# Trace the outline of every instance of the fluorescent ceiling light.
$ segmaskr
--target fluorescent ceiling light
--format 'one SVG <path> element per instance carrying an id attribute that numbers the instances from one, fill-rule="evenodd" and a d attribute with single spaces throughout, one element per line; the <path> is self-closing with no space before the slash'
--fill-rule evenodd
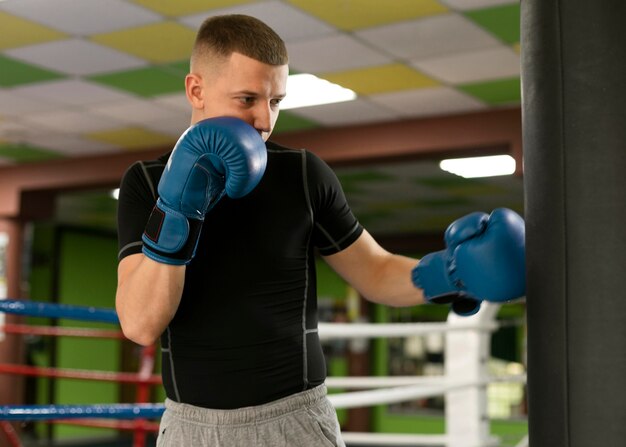
<path id="1" fill-rule="evenodd" d="M 440 162 L 440 168 L 445 171 L 458 175 L 465 178 L 488 177 L 493 176 L 510 175 L 514 173 L 516 168 L 516 163 L 514 158 L 508 155 L 499 155 L 497 156 L 491 156 L 467 158 L 448 159 Z"/>
<path id="2" fill-rule="evenodd" d="M 342 102 L 354 100 L 357 96 L 355 92 L 351 90 L 317 77 L 311 74 L 296 74 L 288 77 L 287 84 L 287 94 L 280 104 L 280 109 L 284 110 L 326 104 Z"/>

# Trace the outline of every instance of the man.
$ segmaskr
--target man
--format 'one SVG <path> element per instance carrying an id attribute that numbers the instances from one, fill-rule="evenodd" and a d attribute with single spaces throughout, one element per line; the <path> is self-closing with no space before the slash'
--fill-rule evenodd
<path id="1" fill-rule="evenodd" d="M 280 101 L 285 97 L 288 72 L 286 46 L 275 32 L 255 18 L 239 15 L 212 17 L 201 25 L 191 56 L 190 74 L 185 79 L 186 94 L 192 109 L 191 126 L 170 153 L 155 161 L 137 163 L 128 170 L 121 185 L 118 215 L 120 246 L 116 307 L 127 338 L 146 346 L 161 338 L 163 361 L 162 369 L 167 398 L 158 441 L 159 446 L 343 446 L 334 409 L 326 399 L 324 359 L 317 332 L 314 250 L 318 250 L 328 264 L 369 300 L 394 306 L 409 306 L 424 303 L 423 289 L 432 288 L 443 303 L 467 298 L 445 274 L 429 272 L 447 259 L 444 252 L 433 254 L 422 270 L 416 269 L 416 260 L 386 252 L 360 225 L 349 208 L 336 177 L 325 163 L 308 151 L 283 148 L 268 141 L 279 114 Z M 469 224 L 477 228 L 461 232 L 483 232 L 486 218 Z"/>

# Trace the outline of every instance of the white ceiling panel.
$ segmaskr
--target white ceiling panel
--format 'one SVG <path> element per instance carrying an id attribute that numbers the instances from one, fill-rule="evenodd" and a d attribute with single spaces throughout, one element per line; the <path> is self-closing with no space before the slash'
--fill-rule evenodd
<path id="1" fill-rule="evenodd" d="M 181 111 L 159 105 L 152 101 L 136 99 L 129 99 L 118 102 L 92 106 L 88 109 L 95 114 L 115 119 L 134 124 L 146 124 L 152 121 L 159 121 L 167 119 L 189 119 L 189 115 Z"/>
<path id="2" fill-rule="evenodd" d="M 0 89 L 0 115 L 13 116 L 19 116 L 33 112 L 40 112 L 55 109 L 58 105 L 54 103 L 49 103 L 36 98 L 34 98 L 19 94 L 12 90 L 6 90 Z"/>
<path id="3" fill-rule="evenodd" d="M 381 65 L 392 62 L 391 58 L 345 34 L 337 34 L 325 37 L 288 45 L 290 57 L 290 67 L 296 71 L 314 73 L 339 71 L 365 67 L 371 65 Z"/>
<path id="4" fill-rule="evenodd" d="M 73 35 L 84 35 L 108 32 L 127 27 L 147 24 L 161 20 L 161 16 L 131 3 L 120 0 L 20 0 L 0 2 L 0 9 L 4 10 L 13 14 Z"/>
<path id="5" fill-rule="evenodd" d="M 445 14 L 419 20 L 368 29 L 355 34 L 372 45 L 401 59 L 416 61 L 437 56 L 441 56 L 497 46 L 500 41 L 467 19 L 457 14 Z"/>
<path id="6" fill-rule="evenodd" d="M 24 96 L 35 98 L 40 98 L 47 102 L 65 105 L 78 105 L 101 104 L 125 100 L 133 97 L 119 91 L 86 81 L 77 79 L 65 79 L 58 81 L 53 81 L 37 84 L 16 87 L 13 91 Z"/>
<path id="7" fill-rule="evenodd" d="M 24 141 L 38 147 L 44 147 L 66 155 L 83 155 L 114 152 L 119 151 L 119 147 L 108 143 L 87 139 L 79 136 L 59 133 L 52 133 L 44 135 L 36 135 L 28 136 Z"/>
<path id="8" fill-rule="evenodd" d="M 23 121 L 29 123 L 59 132 L 66 132 L 70 134 L 92 132 L 106 130 L 118 127 L 122 124 L 119 120 L 108 118 L 100 117 L 80 111 L 74 110 L 62 110 L 60 111 L 41 113 L 26 116 Z"/>
<path id="9" fill-rule="evenodd" d="M 90 75 L 98 73 L 137 68 L 147 65 L 146 61 L 104 46 L 79 39 L 69 39 L 22 47 L 6 51 L 9 56 L 34 65 L 43 67 L 61 73 L 73 75 Z"/>
<path id="10" fill-rule="evenodd" d="M 520 62 L 519 57 L 512 49 L 501 47 L 495 47 L 491 49 L 450 56 L 430 59 L 415 62 L 411 64 L 428 75 L 454 85 L 516 76 L 520 76 Z"/>
<path id="11" fill-rule="evenodd" d="M 436 87 L 438 88 L 421 89 L 415 90 L 374 95 L 369 100 L 393 110 L 403 117 L 420 117 L 460 113 L 485 109 L 485 105 L 476 99 L 448 87 Z"/>
<path id="12" fill-rule="evenodd" d="M 385 108 L 362 99 L 358 99 L 353 101 L 294 109 L 289 111 L 295 114 L 315 121 L 321 124 L 329 126 L 343 125 L 360 124 L 380 121 L 388 121 L 399 118 L 397 113 Z"/>
<path id="13" fill-rule="evenodd" d="M 188 101 L 185 93 L 177 93 L 175 94 L 163 95 L 155 97 L 154 101 L 158 104 L 176 109 L 180 111 L 187 112 L 190 118 L 191 107 Z"/>

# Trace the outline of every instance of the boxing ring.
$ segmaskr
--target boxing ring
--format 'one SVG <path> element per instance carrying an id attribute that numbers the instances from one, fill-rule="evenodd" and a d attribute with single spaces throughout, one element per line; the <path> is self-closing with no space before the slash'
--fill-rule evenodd
<path id="1" fill-rule="evenodd" d="M 439 396 L 443 396 L 445 404 L 446 434 L 398 434 L 343 432 L 342 436 L 347 445 L 372 446 L 392 446 L 495 447 L 500 445 L 499 440 L 491 435 L 487 407 L 487 384 L 498 382 L 525 383 L 526 375 L 489 376 L 487 369 L 491 335 L 499 326 L 494 318 L 500 306 L 485 302 L 480 312 L 470 317 L 460 317 L 450 312 L 446 322 L 436 323 L 319 323 L 320 341 L 369 339 L 385 337 L 407 337 L 441 334 L 445 340 L 444 374 L 437 376 L 339 377 L 328 377 L 326 383 L 329 389 L 351 390 L 327 396 L 337 410 L 397 403 Z M 11 423 L 21 421 L 40 421 L 132 431 L 133 435 L 132 447 L 142 447 L 146 445 L 147 434 L 158 432 L 158 421 L 164 410 L 163 404 L 148 402 L 151 387 L 161 385 L 161 377 L 153 373 L 155 346 L 142 348 L 139 368 L 136 373 L 69 369 L 6 364 L 0 364 L 0 374 L 113 382 L 136 385 L 135 404 L 108 404 L 0 406 L 0 438 L 4 437 L 11 447 L 22 447 L 21 442 Z M 57 318 L 118 324 L 117 314 L 111 309 L 51 304 L 9 299 L 0 301 L 0 312 L 24 316 Z M 0 333 L 27 334 L 55 337 L 124 338 L 120 330 L 33 326 L 18 324 L 0 324 Z M 523 440 L 517 447 L 527 446 L 527 441 Z"/>

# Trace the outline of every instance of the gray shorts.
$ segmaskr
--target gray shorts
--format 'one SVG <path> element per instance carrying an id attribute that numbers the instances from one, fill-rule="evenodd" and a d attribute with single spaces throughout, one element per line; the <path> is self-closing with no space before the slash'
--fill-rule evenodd
<path id="1" fill-rule="evenodd" d="M 340 429 L 335 410 L 327 398 L 325 384 L 321 386 L 263 405 L 231 410 L 213 410 L 175 402 L 167 399 L 165 403 L 166 409 L 161 421 L 157 443 L 157 447 L 297 447 L 346 447 L 341 438 Z"/>

